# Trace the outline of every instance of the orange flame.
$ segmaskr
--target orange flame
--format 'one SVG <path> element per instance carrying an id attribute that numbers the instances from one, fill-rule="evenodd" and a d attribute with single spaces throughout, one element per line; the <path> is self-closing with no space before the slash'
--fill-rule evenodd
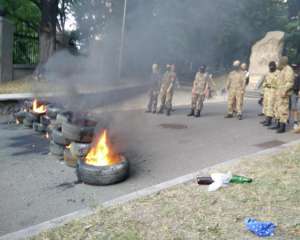
<path id="1" fill-rule="evenodd" d="M 108 137 L 107 130 L 104 130 L 104 131 L 101 136 L 97 138 L 85 159 L 86 164 L 96 166 L 107 166 L 116 164 L 116 163 L 120 162 L 120 156 L 115 153 L 112 148 Z"/>
<path id="2" fill-rule="evenodd" d="M 46 113 L 47 109 L 45 105 L 42 105 L 38 106 L 38 102 L 37 99 L 34 99 L 33 104 L 33 112 L 41 114 Z"/>
<path id="3" fill-rule="evenodd" d="M 16 119 L 16 124 L 19 125 L 20 123 L 19 119 Z"/>
<path id="4" fill-rule="evenodd" d="M 48 132 L 46 132 L 45 137 L 47 139 L 51 138 L 50 137 Z"/>
<path id="5" fill-rule="evenodd" d="M 71 144 L 67 145 L 64 147 L 67 149 L 71 149 Z"/>

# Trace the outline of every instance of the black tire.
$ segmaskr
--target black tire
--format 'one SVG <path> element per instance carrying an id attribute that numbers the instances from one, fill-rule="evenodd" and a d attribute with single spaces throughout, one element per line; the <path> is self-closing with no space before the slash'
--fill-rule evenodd
<path id="1" fill-rule="evenodd" d="M 64 161 L 67 166 L 74 168 L 77 166 L 77 162 L 79 158 L 75 157 L 71 154 L 70 149 L 65 149 L 64 152 Z"/>
<path id="2" fill-rule="evenodd" d="M 44 125 L 45 126 L 47 126 L 51 124 L 51 118 L 50 118 L 46 115 L 44 115 L 40 117 L 40 123 Z"/>
<path id="3" fill-rule="evenodd" d="M 98 167 L 85 164 L 83 160 L 79 160 L 76 169 L 78 180 L 87 184 L 94 185 L 108 185 L 117 183 L 125 180 L 129 175 L 129 163 L 124 157 L 121 162 L 117 164 L 109 166 Z"/>
<path id="4" fill-rule="evenodd" d="M 64 154 L 64 149 L 66 148 L 62 145 L 59 145 L 55 143 L 52 141 L 51 141 L 49 146 L 49 150 L 52 155 L 60 157 L 60 159 L 62 159 Z"/>
<path id="5" fill-rule="evenodd" d="M 79 126 L 69 122 L 64 122 L 62 125 L 62 132 L 65 138 L 75 142 L 87 143 L 91 143 L 92 141 L 95 129 L 95 127 L 93 126 L 83 127 L 85 126 Z"/>
<path id="6" fill-rule="evenodd" d="M 26 115 L 25 119 L 29 121 L 30 123 L 30 121 L 33 122 L 39 122 L 40 118 L 41 117 L 37 114 L 33 114 L 35 113 L 28 112 Z"/>
<path id="7" fill-rule="evenodd" d="M 26 118 L 23 120 L 23 126 L 27 128 L 32 128 L 33 126 L 33 121 L 31 121 Z"/>
<path id="8" fill-rule="evenodd" d="M 34 122 L 33 122 L 32 126 L 35 131 L 41 133 L 45 133 L 47 128 L 46 126 L 40 123 Z"/>
<path id="9" fill-rule="evenodd" d="M 72 142 L 70 146 L 70 152 L 72 155 L 73 156 L 77 158 L 81 158 L 86 156 L 90 148 L 90 144 L 86 143 L 80 143 Z"/>
<path id="10" fill-rule="evenodd" d="M 14 117 L 16 120 L 17 121 L 20 123 L 23 123 L 23 121 L 25 118 L 27 114 L 27 112 L 21 111 L 16 113 L 15 112 Z"/>
<path id="11" fill-rule="evenodd" d="M 52 119 L 56 119 L 57 115 L 62 112 L 62 109 L 55 107 L 51 107 L 50 105 L 47 109 L 47 116 Z"/>
<path id="12" fill-rule="evenodd" d="M 54 142 L 55 143 L 61 145 L 65 145 L 63 146 L 69 145 L 71 141 L 65 138 L 61 131 L 60 131 L 56 129 L 52 129 L 52 139 Z"/>
<path id="13" fill-rule="evenodd" d="M 70 118 L 71 120 L 73 114 L 71 113 L 73 112 L 66 111 L 64 112 L 58 113 L 56 117 L 56 123 L 60 124 L 64 124 L 62 123 L 70 121 Z"/>

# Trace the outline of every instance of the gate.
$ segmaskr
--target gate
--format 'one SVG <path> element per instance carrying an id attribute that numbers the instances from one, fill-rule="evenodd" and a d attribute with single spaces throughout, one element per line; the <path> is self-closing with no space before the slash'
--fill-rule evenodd
<path id="1" fill-rule="evenodd" d="M 14 34 L 14 38 L 13 57 L 13 63 L 16 64 L 22 64 L 35 65 L 38 63 L 39 53 L 39 41 L 38 34 L 36 33 L 23 33 L 18 32 Z"/>

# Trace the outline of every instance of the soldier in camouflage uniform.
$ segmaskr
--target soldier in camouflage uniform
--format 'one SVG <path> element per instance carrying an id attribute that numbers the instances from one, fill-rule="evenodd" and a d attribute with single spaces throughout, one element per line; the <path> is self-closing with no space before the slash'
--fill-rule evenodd
<path id="1" fill-rule="evenodd" d="M 286 130 L 286 125 L 288 121 L 289 115 L 289 97 L 291 94 L 293 89 L 295 76 L 293 69 L 288 64 L 288 58 L 286 57 L 282 57 L 280 61 L 279 67 L 280 71 L 278 85 L 277 92 L 278 98 L 277 107 L 279 122 L 279 127 L 277 131 L 277 133 L 284 133 Z"/>
<path id="2" fill-rule="evenodd" d="M 279 72 L 277 69 L 276 63 L 273 61 L 269 63 L 269 72 L 265 77 L 263 83 L 264 94 L 263 99 L 264 113 L 266 117 L 265 121 L 263 123 L 264 126 L 270 126 L 272 122 L 272 120 L 275 116 L 275 109 L 276 91 L 278 82 Z"/>
<path id="3" fill-rule="evenodd" d="M 174 93 L 174 89 L 177 79 L 176 73 L 175 70 L 175 65 L 167 65 L 167 70 L 164 74 L 162 80 L 162 82 L 160 90 L 160 97 L 161 103 L 158 114 L 159 113 L 163 113 L 166 108 L 166 114 L 168 117 L 171 113 L 172 109 L 172 101 Z"/>
<path id="4" fill-rule="evenodd" d="M 193 81 L 192 95 L 191 112 L 186 116 L 191 116 L 200 117 L 203 106 L 203 103 L 205 99 L 206 94 L 207 94 L 210 77 L 209 76 L 207 72 L 206 74 L 206 67 L 207 66 L 204 65 L 200 66 L 199 70 L 196 74 L 194 82 Z"/>
<path id="5" fill-rule="evenodd" d="M 235 100 L 236 102 L 237 116 L 239 120 L 242 120 L 242 116 L 243 100 L 245 91 L 246 83 L 246 76 L 245 72 L 240 69 L 240 61 L 234 61 L 233 66 L 234 70 L 233 71 L 229 73 L 227 81 L 226 86 L 228 93 L 228 112 L 225 118 L 232 118 L 233 116 L 233 104 Z"/>
<path id="6" fill-rule="evenodd" d="M 151 87 L 149 93 L 149 101 L 148 103 L 146 112 L 148 113 L 153 112 L 151 113 L 156 113 L 157 107 L 158 96 L 159 94 L 161 82 L 161 75 L 159 69 L 159 65 L 157 64 L 153 64 L 152 67 L 152 72 L 150 80 L 151 82 Z"/>

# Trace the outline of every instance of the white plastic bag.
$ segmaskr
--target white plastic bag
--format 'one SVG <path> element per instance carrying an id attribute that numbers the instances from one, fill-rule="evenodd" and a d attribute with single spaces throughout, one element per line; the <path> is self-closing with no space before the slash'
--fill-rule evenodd
<path id="1" fill-rule="evenodd" d="M 208 186 L 208 191 L 210 192 L 215 191 L 224 186 L 228 186 L 227 185 L 230 181 L 232 177 L 231 171 L 226 174 L 222 173 L 215 173 L 211 174 L 211 178 L 212 178 L 214 182 Z"/>

